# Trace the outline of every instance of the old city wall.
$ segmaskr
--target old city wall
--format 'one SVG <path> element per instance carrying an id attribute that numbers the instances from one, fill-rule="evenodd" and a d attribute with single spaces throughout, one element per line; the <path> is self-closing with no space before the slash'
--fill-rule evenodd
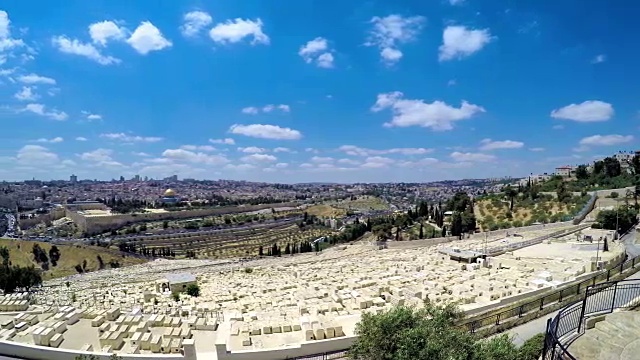
<path id="1" fill-rule="evenodd" d="M 22 219 L 18 218 L 18 224 L 21 230 L 25 230 L 29 229 L 41 223 L 45 223 L 54 221 L 65 217 L 65 212 L 64 208 L 60 207 L 59 208 L 55 208 L 47 214 L 41 214 L 36 216 L 32 218 Z"/>
<path id="2" fill-rule="evenodd" d="M 120 228 L 124 226 L 141 222 L 185 219 L 226 214 L 234 214 L 261 210 L 273 208 L 292 207 L 298 206 L 300 204 L 293 202 L 287 203 L 269 204 L 223 207 L 189 210 L 152 213 L 117 214 L 106 216 L 85 216 L 73 211 L 67 210 L 67 217 L 71 218 L 78 226 L 81 230 L 89 235 L 101 233 Z"/>

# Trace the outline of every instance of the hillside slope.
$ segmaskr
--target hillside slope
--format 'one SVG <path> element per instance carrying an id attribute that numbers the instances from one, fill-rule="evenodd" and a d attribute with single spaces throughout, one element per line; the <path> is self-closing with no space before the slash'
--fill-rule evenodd
<path id="1" fill-rule="evenodd" d="M 105 268 L 109 268 L 112 261 L 117 263 L 122 267 L 143 263 L 145 260 L 127 256 L 123 258 L 118 252 L 110 251 L 100 247 L 79 245 L 56 245 L 60 252 L 60 257 L 56 266 L 52 266 L 51 262 L 49 262 L 49 270 L 44 271 L 43 276 L 43 280 L 77 274 L 76 265 L 82 265 L 86 259 L 86 263 L 85 272 L 100 270 L 98 255 L 102 258 Z M 39 269 L 43 267 L 35 261 L 33 251 L 34 244 L 38 244 L 48 255 L 53 244 L 43 242 L 16 240 L 4 239 L 0 239 L 0 247 L 6 246 L 9 250 L 10 260 L 13 265 L 28 266 L 32 265 Z"/>

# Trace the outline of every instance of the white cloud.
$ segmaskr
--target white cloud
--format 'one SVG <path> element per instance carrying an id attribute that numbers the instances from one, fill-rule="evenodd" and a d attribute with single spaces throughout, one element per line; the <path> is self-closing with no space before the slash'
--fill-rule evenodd
<path id="1" fill-rule="evenodd" d="M 239 165 L 232 164 L 228 164 L 223 168 L 231 170 L 245 171 L 255 169 L 255 166 L 250 164 L 237 164 Z"/>
<path id="2" fill-rule="evenodd" d="M 227 158 L 221 155 L 214 155 L 206 154 L 201 152 L 197 152 L 190 151 L 183 149 L 166 149 L 162 154 L 163 157 L 173 160 L 178 161 L 184 161 L 192 163 L 200 164 L 215 165 L 222 165 L 228 163 L 229 161 Z"/>
<path id="3" fill-rule="evenodd" d="M 192 11 L 187 13 L 183 17 L 183 24 L 180 28 L 181 33 L 186 37 L 192 37 L 198 35 L 201 31 L 212 23 L 212 17 L 208 13 L 201 11 Z"/>
<path id="4" fill-rule="evenodd" d="M 560 119 L 571 120 L 579 122 L 595 122 L 606 121 L 612 118 L 614 114 L 613 106 L 609 103 L 596 100 L 589 100 L 579 104 L 573 103 L 564 107 L 552 111 L 550 116 L 553 118 Z"/>
<path id="5" fill-rule="evenodd" d="M 0 52 L 8 50 L 14 48 L 21 47 L 25 46 L 24 42 L 20 39 L 11 38 L 11 22 L 8 15 L 7 11 L 0 10 Z M 6 60 L 6 56 L 0 56 L 0 64 Z"/>
<path id="6" fill-rule="evenodd" d="M 259 109 L 255 107 L 246 107 L 242 109 L 241 112 L 245 114 L 249 114 L 254 115 L 259 113 Z"/>
<path id="7" fill-rule="evenodd" d="M 21 82 L 27 84 L 41 84 L 54 85 L 57 83 L 54 79 L 47 77 L 37 75 L 37 74 L 32 73 L 28 75 L 19 76 L 17 79 Z"/>
<path id="8" fill-rule="evenodd" d="M 583 146 L 610 146 L 622 144 L 627 143 L 633 141 L 634 137 L 630 135 L 626 136 L 620 135 L 593 135 L 595 136 L 586 137 L 580 140 L 579 144 Z"/>
<path id="9" fill-rule="evenodd" d="M 367 157 L 364 162 L 364 163 L 360 165 L 361 167 L 366 168 L 383 168 L 388 166 L 396 162 L 397 161 L 386 157 L 376 156 L 372 156 L 374 157 Z"/>
<path id="10" fill-rule="evenodd" d="M 130 143 L 135 142 L 142 142 L 151 143 L 158 142 L 164 139 L 160 137 L 146 137 L 130 135 L 123 133 L 106 133 L 99 136 L 110 140 L 114 140 L 119 141 Z"/>
<path id="11" fill-rule="evenodd" d="M 493 150 L 500 149 L 518 149 L 524 146 L 523 142 L 509 140 L 499 141 L 493 141 L 490 139 L 484 139 L 479 143 L 481 143 L 480 150 L 483 151 Z"/>
<path id="12" fill-rule="evenodd" d="M 325 38 L 319 37 L 309 41 L 304 45 L 300 49 L 298 53 L 305 61 L 307 63 L 311 63 L 316 61 L 318 67 L 327 68 L 332 68 L 334 59 L 329 49 L 328 42 Z"/>
<path id="13" fill-rule="evenodd" d="M 233 145 L 235 145 L 235 143 L 234 139 L 229 138 L 225 138 L 223 139 L 209 139 L 209 142 L 216 144 Z"/>
<path id="14" fill-rule="evenodd" d="M 531 148 L 528 150 L 535 152 L 540 152 L 545 151 L 545 148 L 541 147 L 533 147 L 535 148 Z"/>
<path id="15" fill-rule="evenodd" d="M 19 164 L 26 165 L 34 165 L 47 166 L 59 162 L 59 157 L 54 153 L 50 151 L 45 147 L 37 145 L 26 145 L 20 149 L 17 154 L 16 159 Z"/>
<path id="16" fill-rule="evenodd" d="M 75 139 L 76 141 L 80 141 L 84 142 L 88 140 L 87 138 L 83 137 L 76 137 Z"/>
<path id="17" fill-rule="evenodd" d="M 233 20 L 228 20 L 224 23 L 219 23 L 211 29 L 209 33 L 210 37 L 214 42 L 223 44 L 232 43 L 237 43 L 248 37 L 252 37 L 251 43 L 252 45 L 263 44 L 267 45 L 271 42 L 269 38 L 263 31 L 263 24 L 260 18 L 254 20 L 237 18 Z"/>
<path id="18" fill-rule="evenodd" d="M 94 45 L 87 43 L 83 43 L 76 39 L 70 39 L 64 36 L 57 36 L 52 39 L 53 45 L 61 52 L 85 57 L 102 65 L 109 65 L 121 63 L 121 60 L 111 56 L 106 56 L 100 53 L 100 52 Z"/>
<path id="19" fill-rule="evenodd" d="M 277 161 L 276 157 L 272 155 L 266 154 L 255 153 L 255 154 L 248 155 L 241 158 L 241 161 L 250 163 L 254 163 L 271 162 Z"/>
<path id="20" fill-rule="evenodd" d="M 285 104 L 278 104 L 280 105 L 272 104 L 268 104 L 260 108 L 252 106 L 241 109 L 241 112 L 245 114 L 254 115 L 258 114 L 261 111 L 265 113 L 269 113 L 277 109 L 283 112 L 290 112 L 290 106 Z"/>
<path id="21" fill-rule="evenodd" d="M 399 61 L 404 54 L 398 49 L 398 45 L 410 42 L 415 40 L 420 32 L 426 20 L 423 16 L 402 17 L 401 15 L 390 15 L 383 18 L 379 17 L 373 17 L 370 22 L 374 25 L 365 44 L 367 46 L 375 46 L 379 48 L 381 57 L 386 64 L 391 65 Z"/>
<path id="22" fill-rule="evenodd" d="M 216 150 L 216 148 L 212 146 L 208 145 L 184 145 L 179 148 L 190 151 L 200 151 L 211 152 Z"/>
<path id="23" fill-rule="evenodd" d="M 26 105 L 23 109 L 19 110 L 19 112 L 30 112 L 38 115 L 47 117 L 54 120 L 62 121 L 67 119 L 68 115 L 64 112 L 57 111 L 56 109 L 51 110 L 47 110 L 47 108 L 42 104 L 35 103 L 31 103 Z"/>
<path id="24" fill-rule="evenodd" d="M 485 108 L 463 101 L 460 108 L 452 107 L 441 101 L 435 101 L 432 103 L 426 103 L 422 100 L 412 100 L 402 99 L 404 93 L 398 91 L 389 93 L 379 94 L 376 102 L 370 110 L 378 112 L 391 107 L 393 114 L 393 118 L 391 122 L 385 123 L 386 127 L 402 127 L 417 126 L 429 128 L 436 130 L 452 130 L 454 122 L 461 120 L 468 119 L 477 114 L 485 112 Z"/>
<path id="25" fill-rule="evenodd" d="M 602 63 L 606 61 L 606 55 L 602 54 L 598 54 L 594 59 L 592 59 L 591 63 L 594 64 Z"/>
<path id="26" fill-rule="evenodd" d="M 147 153 L 143 152 L 132 152 L 131 154 L 135 156 L 144 157 L 150 157 L 151 155 Z"/>
<path id="27" fill-rule="evenodd" d="M 98 114 L 89 114 L 85 117 L 89 120 L 102 120 L 102 116 Z"/>
<path id="28" fill-rule="evenodd" d="M 554 125 L 552 128 L 552 129 L 556 130 L 560 130 L 565 128 L 564 127 L 563 125 Z"/>
<path id="29" fill-rule="evenodd" d="M 0 39 L 8 38 L 10 35 L 10 22 L 7 11 L 0 10 Z"/>
<path id="30" fill-rule="evenodd" d="M 439 160 L 434 158 L 428 157 L 429 158 L 425 158 L 415 161 L 404 161 L 399 163 L 398 166 L 404 167 L 415 168 L 423 167 L 428 166 L 432 166 L 440 163 Z"/>
<path id="31" fill-rule="evenodd" d="M 33 88 L 28 86 L 23 86 L 21 90 L 17 92 L 14 96 L 17 99 L 23 101 L 33 101 L 38 100 L 39 96 L 33 92 Z"/>
<path id="32" fill-rule="evenodd" d="M 144 21 L 138 26 L 126 41 L 130 45 L 140 54 L 145 55 L 153 51 L 157 51 L 173 46 L 172 42 L 166 39 L 162 34 L 158 28 L 148 21 Z"/>
<path id="33" fill-rule="evenodd" d="M 128 31 L 126 28 L 118 26 L 115 22 L 111 21 L 102 21 L 89 25 L 89 33 L 93 43 L 98 44 L 101 46 L 105 46 L 109 40 L 123 40 L 128 36 Z"/>
<path id="34" fill-rule="evenodd" d="M 359 147 L 354 145 L 344 145 L 340 147 L 339 146 L 338 150 L 344 152 L 348 155 L 355 156 L 367 156 L 376 155 L 391 154 L 414 155 L 418 155 L 425 154 L 433 152 L 433 149 L 419 148 L 394 148 L 381 150 L 377 150 Z"/>
<path id="35" fill-rule="evenodd" d="M 65 140 L 61 137 L 57 137 L 49 139 L 43 138 L 37 139 L 36 142 L 47 143 L 59 143 L 64 141 Z"/>
<path id="36" fill-rule="evenodd" d="M 439 60 L 444 61 L 463 58 L 471 55 L 476 52 L 480 51 L 483 47 L 492 41 L 493 39 L 488 29 L 475 30 L 466 28 L 465 26 L 447 26 L 443 32 L 443 43 L 439 48 Z"/>
<path id="37" fill-rule="evenodd" d="M 245 125 L 233 124 L 229 130 L 232 133 L 257 138 L 279 140 L 297 140 L 302 138 L 302 134 L 297 130 L 289 128 L 283 128 L 278 126 L 272 125 L 257 124 Z"/>
<path id="38" fill-rule="evenodd" d="M 454 152 L 449 155 L 454 161 L 461 162 L 489 162 L 495 160 L 496 158 L 495 156 L 486 154 L 479 153 L 475 153 L 465 152 L 467 153 L 459 152 Z"/>
<path id="39" fill-rule="evenodd" d="M 305 152 L 309 152 L 317 154 L 319 153 L 319 150 L 312 148 L 305 148 Z"/>
<path id="40" fill-rule="evenodd" d="M 464 0 L 449 0 L 450 5 L 454 6 L 461 5 L 466 1 Z"/>
<path id="41" fill-rule="evenodd" d="M 251 147 L 240 147 L 239 146 L 238 151 L 246 153 L 262 153 L 267 151 L 266 149 L 253 146 L 249 146 Z"/>
<path id="42" fill-rule="evenodd" d="M 361 162 L 351 159 L 344 158 L 337 160 L 337 163 L 347 165 L 359 165 L 360 163 Z"/>
<path id="43" fill-rule="evenodd" d="M 311 158 L 310 161 L 314 163 L 331 163 L 335 161 L 336 160 L 331 157 L 323 157 L 315 156 Z"/>
<path id="44" fill-rule="evenodd" d="M 287 163 L 278 163 L 274 165 L 274 167 L 280 169 L 287 168 L 289 164 Z"/>
<path id="45" fill-rule="evenodd" d="M 284 152 L 290 153 L 294 152 L 290 149 L 285 147 L 277 147 L 273 149 L 274 154 L 275 153 Z"/>
<path id="46" fill-rule="evenodd" d="M 113 151 L 109 149 L 100 148 L 93 151 L 83 153 L 78 155 L 82 160 L 94 162 L 102 162 L 113 161 L 112 157 Z"/>

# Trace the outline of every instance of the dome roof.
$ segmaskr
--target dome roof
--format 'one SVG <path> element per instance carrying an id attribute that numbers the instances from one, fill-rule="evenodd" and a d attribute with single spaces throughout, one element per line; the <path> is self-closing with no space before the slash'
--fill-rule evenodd
<path id="1" fill-rule="evenodd" d="M 167 197 L 174 197 L 176 195 L 175 191 L 171 189 L 167 189 L 164 193 L 164 196 Z"/>

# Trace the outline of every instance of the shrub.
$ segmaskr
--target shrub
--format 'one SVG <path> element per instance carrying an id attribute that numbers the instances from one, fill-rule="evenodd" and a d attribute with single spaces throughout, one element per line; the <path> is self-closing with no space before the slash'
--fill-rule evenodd
<path id="1" fill-rule="evenodd" d="M 180 301 L 180 293 L 178 292 L 174 292 L 172 293 L 172 297 L 176 302 Z"/>
<path id="2" fill-rule="evenodd" d="M 187 287 L 186 292 L 189 295 L 193 297 L 198 297 L 200 294 L 200 289 L 198 285 L 196 284 L 192 284 Z"/>
<path id="3" fill-rule="evenodd" d="M 544 341 L 545 335 L 541 332 L 525 342 L 519 349 L 519 360 L 537 360 L 542 354 L 543 349 L 544 345 Z"/>
<path id="4" fill-rule="evenodd" d="M 244 269 L 245 273 L 249 274 L 253 272 L 253 269 L 249 267 L 250 268 L 246 268 Z"/>

